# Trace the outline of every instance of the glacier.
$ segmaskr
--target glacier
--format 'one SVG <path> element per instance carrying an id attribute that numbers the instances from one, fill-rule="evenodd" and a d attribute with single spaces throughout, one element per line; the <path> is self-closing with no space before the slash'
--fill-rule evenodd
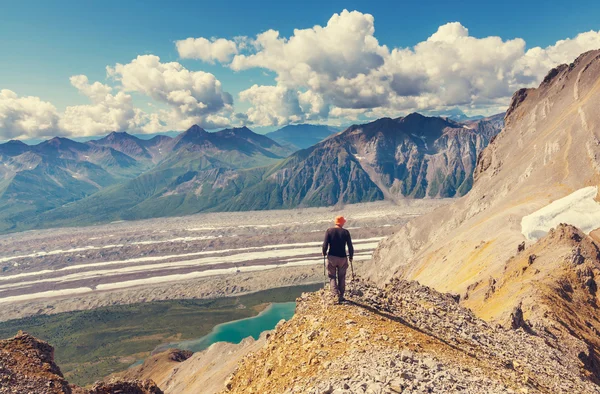
<path id="1" fill-rule="evenodd" d="M 562 223 L 573 225 L 587 234 L 600 227 L 600 203 L 594 201 L 598 191 L 598 186 L 590 186 L 578 190 L 567 196 L 557 200 L 529 215 L 523 217 L 521 221 L 522 234 L 529 240 L 538 240 L 547 234 L 550 230 Z"/>

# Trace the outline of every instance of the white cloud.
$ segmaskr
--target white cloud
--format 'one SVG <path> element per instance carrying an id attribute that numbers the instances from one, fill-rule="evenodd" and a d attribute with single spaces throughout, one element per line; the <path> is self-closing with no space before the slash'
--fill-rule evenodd
<path id="1" fill-rule="evenodd" d="M 0 92 L 0 139 L 26 138 L 47 136 L 57 132 L 58 128 L 59 115 L 55 107 L 51 103 L 43 101 L 38 97 L 28 96 L 24 97 L 20 97 L 14 92 L 3 88 Z"/>
<path id="2" fill-rule="evenodd" d="M 171 106 L 174 111 L 169 117 L 178 119 L 177 124 L 181 121 L 189 126 L 193 122 L 197 122 L 204 127 L 210 127 L 214 124 L 215 115 L 221 117 L 232 112 L 233 101 L 231 95 L 223 90 L 220 81 L 212 74 L 200 71 L 190 71 L 177 62 L 161 63 L 159 56 L 149 55 L 139 56 L 128 64 L 117 64 L 113 67 L 107 67 L 107 74 L 121 83 L 124 92 L 139 92 Z"/>
<path id="3" fill-rule="evenodd" d="M 284 37 L 276 30 L 268 30 L 253 37 L 215 38 L 189 38 L 175 42 L 180 57 L 198 59 L 210 63 L 220 62 L 235 71 L 259 68 L 276 79 L 272 85 L 254 85 L 240 92 L 239 99 L 251 105 L 245 113 L 235 112 L 231 95 L 224 90 L 219 80 L 212 73 L 190 70 L 177 62 L 162 62 L 158 56 L 150 55 L 139 56 L 128 63 L 106 68 L 112 83 L 90 82 L 85 75 L 74 75 L 69 82 L 90 100 L 89 104 L 68 106 L 61 114 L 52 104 L 37 97 L 21 97 L 9 90 L 0 90 L 0 139 L 50 136 L 55 134 L 72 135 L 92 135 L 114 130 L 149 132 L 185 129 L 195 123 L 209 129 L 244 123 L 264 126 L 303 122 L 323 122 L 337 124 L 384 116 L 398 116 L 414 111 L 436 111 L 458 107 L 470 113 L 492 114 L 505 109 L 513 92 L 520 88 L 539 84 L 550 69 L 562 63 L 570 63 L 582 52 L 600 48 L 600 32 L 591 31 L 559 41 L 545 48 L 536 47 L 527 49 L 526 42 L 520 38 L 506 40 L 499 37 L 472 37 L 467 28 L 458 22 L 444 24 L 422 41 L 411 47 L 390 47 L 380 44 L 375 34 L 375 21 L 372 15 L 346 10 L 332 16 L 325 25 L 293 30 L 292 36 Z M 133 103 L 138 94 L 153 98 L 155 105 L 145 107 L 149 112 L 136 108 Z"/>
<path id="4" fill-rule="evenodd" d="M 112 87 L 106 85 L 99 82 L 94 82 L 93 84 L 89 84 L 88 76 L 83 75 L 77 75 L 70 77 L 70 84 L 78 89 L 81 93 L 93 100 L 95 102 L 99 101 L 103 101 L 112 91 Z"/>
<path id="5" fill-rule="evenodd" d="M 262 86 L 254 85 L 250 88 L 239 93 L 241 100 L 249 102 L 253 105 L 247 112 L 247 118 L 250 123 L 260 126 L 267 125 L 283 125 L 294 122 L 300 122 L 304 118 L 297 91 L 280 86 Z"/>
<path id="6" fill-rule="evenodd" d="M 476 38 L 468 35 L 468 30 L 458 22 L 443 25 L 425 41 L 419 43 L 412 48 L 394 49 L 383 68 L 386 74 L 390 76 L 390 107 L 406 108 L 406 98 L 413 97 L 418 110 L 438 107 L 475 104 L 484 106 L 491 100 L 498 98 L 509 98 L 518 87 L 513 72 L 514 63 L 524 54 L 525 42 L 521 39 L 504 41 L 499 37 Z"/>
<path id="7" fill-rule="evenodd" d="M 77 75 L 70 78 L 71 84 L 92 101 L 92 105 L 84 105 L 68 106 L 61 117 L 60 126 L 62 130 L 72 135 L 87 136 L 99 135 L 108 131 L 116 131 L 137 130 L 143 124 L 147 122 L 147 116 L 143 111 L 134 108 L 131 96 L 121 91 L 114 95 L 111 94 L 112 88 L 99 82 L 90 83 L 86 75 Z"/>
<path id="8" fill-rule="evenodd" d="M 540 82 L 542 77 L 545 76 L 550 69 L 560 64 L 569 64 L 582 53 L 594 49 L 600 49 L 600 31 L 595 31 L 591 31 L 582 33 L 571 39 L 560 40 L 555 44 L 545 48 L 535 47 L 528 50 L 523 57 L 521 57 L 515 65 L 515 69 L 522 78 L 524 82 L 530 81 Z"/>
<path id="9" fill-rule="evenodd" d="M 234 56 L 230 66 L 235 71 L 259 67 L 275 72 L 277 85 L 268 87 L 254 86 L 240 94 L 240 98 L 253 104 L 246 114 L 264 126 L 271 119 L 275 124 L 317 118 L 324 119 L 328 109 L 330 117 L 342 113 L 376 116 L 384 113 L 398 115 L 411 111 L 423 111 L 459 107 L 487 114 L 505 109 L 514 91 L 522 87 L 538 85 L 550 69 L 562 63 L 572 62 L 579 54 L 588 50 L 600 48 L 600 32 L 591 31 L 570 39 L 562 40 L 546 48 L 533 48 L 526 51 L 526 42 L 520 38 L 506 40 L 493 36 L 481 38 L 470 36 L 467 28 L 458 22 L 451 22 L 441 26 L 428 38 L 412 47 L 388 49 L 385 45 L 380 45 L 376 37 L 373 16 L 355 11 L 345 11 L 332 16 L 326 26 L 316 26 L 306 29 L 296 29 L 291 37 L 281 37 L 279 32 L 270 30 L 257 35 L 244 50 Z M 274 100 L 274 95 L 279 95 L 285 102 Z M 311 101 L 300 99 L 309 96 Z M 309 102 L 319 105 L 305 105 Z"/>
<path id="10" fill-rule="evenodd" d="M 378 89 L 365 88 L 364 84 L 371 85 L 372 76 L 384 63 L 389 53 L 387 47 L 380 45 L 374 35 L 374 16 L 355 11 L 349 12 L 345 10 L 339 14 L 334 14 L 325 27 L 317 26 L 307 29 L 296 29 L 290 38 L 280 37 L 279 32 L 272 30 L 259 34 L 253 42 L 254 53 L 236 55 L 230 66 L 235 71 L 258 67 L 274 71 L 278 85 L 288 88 L 302 88 L 324 96 L 324 100 L 331 104 L 357 108 L 371 105 L 371 100 L 382 103 L 386 100 L 378 98 L 382 92 Z"/>
<path id="11" fill-rule="evenodd" d="M 238 53 L 237 42 L 221 38 L 209 40 L 203 37 L 195 38 L 190 38 L 183 40 L 176 41 L 176 46 L 180 57 L 186 59 L 199 59 L 209 63 L 213 63 L 216 61 L 223 63 L 229 62 L 233 56 Z"/>
<path id="12" fill-rule="evenodd" d="M 241 54 L 234 57 L 231 67 L 236 70 L 258 67 L 269 69 L 278 73 L 278 82 L 291 86 L 304 85 L 308 82 L 312 90 L 319 90 L 321 82 L 334 81 L 339 78 L 353 78 L 360 74 L 365 74 L 382 65 L 388 52 L 386 46 L 380 46 L 374 35 L 374 16 L 355 11 L 351 12 L 345 10 L 341 13 L 333 15 L 325 27 L 317 26 L 307 29 L 296 29 L 293 36 L 288 39 L 279 37 L 279 32 L 272 30 L 259 34 L 254 42 L 257 53 L 247 55 Z"/>
<path id="13" fill-rule="evenodd" d="M 107 67 L 107 74 L 122 84 L 116 87 L 97 82 L 91 83 L 86 75 L 75 75 L 70 78 L 71 85 L 90 100 L 91 104 L 67 106 L 63 113 L 59 113 L 53 105 L 36 97 L 18 97 L 16 93 L 8 90 L 2 90 L 0 96 L 0 139 L 47 137 L 55 135 L 67 135 L 85 136 L 98 135 L 111 131 L 155 132 L 171 130 L 185 130 L 195 123 L 210 129 L 228 126 L 233 109 L 231 96 L 222 90 L 221 83 L 212 74 L 199 71 L 190 71 L 177 62 L 161 63 L 157 56 L 147 55 L 138 57 L 128 64 L 117 64 L 113 67 Z M 144 94 L 168 106 L 166 109 L 157 108 L 153 113 L 148 113 L 134 106 L 131 92 Z"/>

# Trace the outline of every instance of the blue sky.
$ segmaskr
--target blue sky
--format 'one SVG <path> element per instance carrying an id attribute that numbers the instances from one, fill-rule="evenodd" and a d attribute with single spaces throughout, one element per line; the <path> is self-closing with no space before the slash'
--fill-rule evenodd
<path id="1" fill-rule="evenodd" d="M 539 1 L 463 1 L 459 2 L 437 1 L 402 2 L 332 1 L 274 2 L 226 1 L 212 2 L 110 1 L 98 2 L 63 1 L 3 1 L 0 17 L 0 89 L 11 90 L 11 118 L 26 119 L 32 110 L 18 107 L 14 100 L 32 96 L 55 107 L 56 120 L 45 122 L 40 120 L 0 125 L 0 137 L 38 137 L 47 134 L 83 135 L 99 131 L 104 123 L 112 128 L 142 128 L 141 124 L 121 119 L 112 124 L 99 120 L 75 122 L 64 120 L 63 113 L 68 106 L 99 104 L 71 84 L 69 78 L 76 75 L 86 75 L 90 84 L 97 81 L 112 87 L 112 95 L 121 90 L 132 99 L 133 106 L 148 114 L 155 110 L 170 111 L 174 105 L 173 101 L 149 96 L 143 88 L 123 88 L 125 74 L 113 79 L 107 77 L 106 66 L 125 65 L 140 55 L 157 55 L 162 63 L 177 62 L 191 72 L 200 71 L 212 74 L 233 101 L 229 106 L 226 98 L 214 112 L 181 110 L 170 118 L 159 122 L 166 129 L 194 121 L 205 122 L 204 126 L 239 125 L 240 121 L 255 127 L 275 127 L 289 122 L 343 123 L 390 113 L 400 114 L 413 110 L 436 110 L 458 106 L 468 112 L 491 113 L 507 103 L 508 91 L 518 84 L 535 84 L 543 68 L 561 60 L 558 51 L 566 60 L 579 50 L 596 45 L 595 36 L 566 47 L 557 49 L 534 66 L 527 60 L 528 71 L 522 71 L 498 91 L 473 87 L 476 77 L 454 84 L 454 74 L 412 76 L 411 68 L 402 66 L 411 62 L 432 65 L 425 54 L 399 59 L 393 67 L 382 49 L 366 49 L 366 56 L 384 57 L 389 80 L 394 78 L 401 87 L 393 91 L 382 85 L 377 100 L 372 91 L 360 100 L 339 95 L 358 93 L 355 80 L 352 88 L 322 86 L 341 77 L 348 79 L 367 73 L 364 67 L 382 67 L 383 61 L 353 66 L 346 72 L 319 75 L 320 81 L 315 85 L 307 70 L 306 81 L 292 72 L 289 65 L 275 65 L 277 56 L 246 63 L 234 70 L 229 63 L 182 58 L 174 42 L 188 38 L 222 38 L 247 37 L 247 46 L 261 33 L 273 28 L 286 40 L 294 35 L 294 29 L 310 29 L 315 25 L 326 26 L 330 18 L 345 9 L 373 16 L 376 42 L 389 50 L 409 48 L 427 40 L 443 25 L 459 21 L 458 36 L 466 27 L 469 37 L 482 38 L 498 35 L 503 41 L 524 39 L 525 50 L 538 46 L 544 49 L 555 45 L 559 40 L 574 39 L 578 34 L 600 30 L 600 1 L 559 2 Z M 323 50 L 321 55 L 325 60 L 315 60 L 309 55 L 294 60 L 299 63 L 306 61 L 318 75 L 321 65 L 328 65 L 327 56 L 340 56 Z M 434 100 L 431 86 L 445 84 L 444 94 L 465 93 L 463 98 Z M 273 107 L 274 85 L 283 92 L 285 112 Z M 247 92 L 245 101 L 239 98 L 240 92 L 250 89 L 254 85 L 272 88 Z M 266 49 L 238 49 L 238 54 L 255 55 Z M 302 102 L 310 99 L 319 101 L 319 108 Z M 491 70 L 489 75 L 508 73 L 506 67 L 500 70 Z M 198 104 L 205 99 L 192 92 Z M 464 63 L 466 59 L 456 58 L 453 63 Z M 517 57 L 512 56 L 499 61 L 513 61 Z M 469 70 L 462 70 L 459 77 L 464 78 Z M 33 130 L 36 126 L 47 129 L 43 132 Z M 207 115 L 220 118 L 207 121 Z M 332 45 L 347 45 L 343 40 Z M 145 132 L 161 130 L 148 127 Z M 386 78 L 373 75 L 379 81 Z M 394 98 L 380 98 L 392 94 Z M 77 124 L 85 130 L 77 131 Z"/>

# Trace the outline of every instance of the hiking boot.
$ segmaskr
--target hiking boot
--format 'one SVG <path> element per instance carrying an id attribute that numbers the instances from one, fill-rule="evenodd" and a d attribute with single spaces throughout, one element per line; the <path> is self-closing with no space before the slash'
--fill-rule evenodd
<path id="1" fill-rule="evenodd" d="M 330 292 L 327 292 L 325 296 L 325 300 L 327 304 L 334 305 L 338 305 L 339 303 L 339 297 L 335 295 Z"/>

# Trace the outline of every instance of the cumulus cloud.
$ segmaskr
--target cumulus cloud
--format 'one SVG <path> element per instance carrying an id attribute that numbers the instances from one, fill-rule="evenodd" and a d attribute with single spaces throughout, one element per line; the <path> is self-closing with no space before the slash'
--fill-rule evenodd
<path id="1" fill-rule="evenodd" d="M 467 28 L 456 22 L 440 26 L 437 31 L 426 40 L 411 48 L 393 49 L 382 70 L 391 77 L 389 102 L 391 107 L 404 108 L 407 103 L 416 103 L 419 110 L 444 106 L 469 105 L 473 104 L 485 106 L 491 99 L 511 97 L 519 82 L 513 70 L 515 62 L 524 55 L 525 43 L 522 39 L 517 39 L 504 41 L 499 37 L 478 38 L 470 36 Z M 414 96 L 414 101 L 405 99 Z"/>
<path id="2" fill-rule="evenodd" d="M 397 116 L 414 111 L 441 111 L 458 107 L 470 113 L 489 114 L 505 110 L 513 92 L 520 88 L 537 85 L 550 69 L 562 63 L 570 63 L 582 52 L 600 48 L 600 31 L 591 31 L 559 41 L 549 46 L 528 48 L 522 38 L 474 37 L 460 22 L 451 22 L 438 27 L 430 36 L 410 47 L 390 47 L 380 44 L 376 36 L 374 16 L 360 12 L 345 10 L 333 15 L 324 26 L 297 29 L 287 38 L 275 30 L 267 30 L 253 37 L 215 38 L 189 38 L 175 42 L 180 57 L 197 59 L 210 63 L 219 62 L 235 72 L 258 68 L 266 75 L 275 75 L 275 81 L 267 86 L 255 84 L 239 93 L 239 100 L 250 104 L 245 114 L 234 110 L 232 96 L 224 90 L 219 80 L 212 73 L 190 70 L 177 62 L 164 62 L 156 55 L 139 56 L 130 62 L 106 67 L 109 84 L 89 81 L 85 74 L 71 77 L 70 82 L 90 103 L 69 106 L 60 114 L 52 104 L 35 97 L 21 97 L 9 90 L 0 91 L 0 138 L 35 137 L 57 134 L 91 135 L 113 130 L 148 132 L 185 129 L 195 123 L 209 129 L 241 124 L 266 126 L 305 122 L 346 123 L 384 116 Z M 142 94 L 155 100 L 150 113 L 135 107 L 132 100 Z"/>
<path id="3" fill-rule="evenodd" d="M 162 63 L 159 57 L 151 55 L 139 56 L 128 64 L 117 64 L 113 67 L 107 67 L 107 75 L 121 85 L 112 86 L 98 82 L 91 83 L 86 75 L 75 75 L 70 78 L 71 85 L 90 101 L 90 104 L 67 106 L 61 114 L 51 103 L 45 102 L 36 97 L 18 97 L 16 93 L 3 89 L 0 98 L 0 139 L 47 137 L 54 135 L 68 135 L 87 136 L 103 134 L 109 131 L 152 132 L 186 129 L 195 123 L 209 129 L 229 126 L 233 107 L 233 101 L 231 95 L 223 90 L 220 82 L 212 74 L 200 71 L 190 71 L 177 62 Z M 161 103 L 167 105 L 148 113 L 135 107 L 132 98 L 133 92 L 146 95 Z"/>
<path id="4" fill-rule="evenodd" d="M 115 95 L 111 95 L 112 87 L 98 82 L 90 84 L 86 75 L 77 75 L 70 78 L 71 84 L 92 101 L 92 105 L 84 105 L 68 106 L 60 120 L 60 128 L 70 134 L 88 136 L 101 134 L 107 131 L 116 131 L 137 130 L 141 124 L 146 123 L 146 115 L 140 110 L 134 108 L 131 96 L 123 92 L 119 92 Z"/>
<path id="5" fill-rule="evenodd" d="M 282 125 L 295 122 L 299 122 L 303 120 L 303 112 L 299 101 L 298 92 L 281 86 L 262 86 L 254 85 L 250 88 L 239 93 L 241 100 L 249 102 L 252 106 L 247 112 L 247 120 L 252 124 L 261 126 L 266 125 Z"/>
<path id="6" fill-rule="evenodd" d="M 276 86 L 263 87 L 255 86 L 241 93 L 239 98 L 249 102 L 254 106 L 248 110 L 249 117 L 264 124 L 271 119 L 276 124 L 319 117 L 323 119 L 344 113 L 370 116 L 452 108 L 458 106 L 485 113 L 498 112 L 505 109 L 513 92 L 522 87 L 537 85 L 550 69 L 561 63 L 570 63 L 583 51 L 600 48 L 600 32 L 592 31 L 559 42 L 546 48 L 532 48 L 526 51 L 526 42 L 520 38 L 505 40 L 499 37 L 472 37 L 467 28 L 457 21 L 442 25 L 428 38 L 412 47 L 390 49 L 376 39 L 373 15 L 344 11 L 332 16 L 325 26 L 316 26 L 306 29 L 296 29 L 291 37 L 282 37 L 278 31 L 269 30 L 256 36 L 244 50 L 234 56 L 229 66 L 236 71 L 260 67 L 276 73 Z M 318 103 L 318 110 L 312 105 L 302 105 L 301 97 L 311 97 L 310 103 Z M 279 95 L 284 102 L 279 109 L 281 102 L 272 98 Z"/>
<path id="7" fill-rule="evenodd" d="M 70 83 L 83 94 L 88 97 L 94 101 L 100 101 L 104 100 L 106 96 L 110 94 L 113 88 L 97 81 L 92 84 L 90 84 L 87 76 L 83 75 L 76 75 L 71 77 L 70 78 Z"/>
<path id="8" fill-rule="evenodd" d="M 600 31 L 590 31 L 579 34 L 574 38 L 568 38 L 563 40 L 559 40 L 556 44 L 544 48 L 536 47 L 530 49 L 515 63 L 515 69 L 526 83 L 529 80 L 539 82 L 544 75 L 552 68 L 560 64 L 570 63 L 582 53 L 594 49 L 600 49 Z"/>
<path id="9" fill-rule="evenodd" d="M 190 71 L 177 62 L 161 63 L 159 56 L 149 55 L 139 56 L 128 64 L 117 64 L 113 67 L 107 67 L 107 74 L 121 83 L 124 92 L 139 92 L 171 106 L 181 119 L 200 119 L 201 123 L 206 119 L 206 125 L 212 124 L 209 118 L 213 119 L 215 115 L 231 112 L 233 101 L 231 95 L 223 90 L 220 82 L 213 74 L 200 71 Z"/>
<path id="10" fill-rule="evenodd" d="M 20 97 L 14 92 L 3 88 L 0 92 L 0 139 L 26 138 L 47 136 L 57 132 L 59 119 L 59 115 L 55 106 L 50 103 L 33 96 Z"/>
<path id="11" fill-rule="evenodd" d="M 180 57 L 186 59 L 198 59 L 209 63 L 213 63 L 216 61 L 223 63 L 229 62 L 233 56 L 238 53 L 238 48 L 236 42 L 234 41 L 221 38 L 209 40 L 203 37 L 195 38 L 189 38 L 182 40 L 176 41 L 176 46 Z"/>
<path id="12" fill-rule="evenodd" d="M 255 53 L 239 54 L 234 57 L 230 67 L 237 71 L 258 67 L 274 71 L 278 85 L 288 88 L 301 88 L 324 96 L 325 100 L 335 105 L 358 108 L 371 105 L 371 101 L 382 103 L 386 99 L 380 99 L 378 90 L 367 88 L 364 84 L 379 76 L 373 74 L 383 65 L 389 52 L 386 46 L 380 45 L 374 35 L 374 16 L 354 11 L 350 12 L 345 10 L 341 13 L 332 15 L 326 26 L 317 26 L 307 29 L 296 29 L 290 38 L 280 37 L 279 32 L 270 30 L 260 34 L 252 42 Z"/>

